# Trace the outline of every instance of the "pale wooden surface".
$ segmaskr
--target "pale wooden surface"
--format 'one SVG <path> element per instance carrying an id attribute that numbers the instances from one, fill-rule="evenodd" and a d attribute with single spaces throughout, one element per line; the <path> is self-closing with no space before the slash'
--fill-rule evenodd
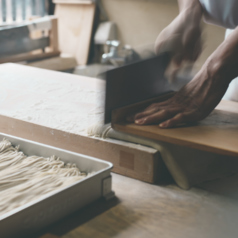
<path id="1" fill-rule="evenodd" d="M 39 60 L 44 59 L 57 56 L 60 55 L 60 51 L 55 51 L 57 52 L 42 52 L 34 54 L 26 53 L 13 56 L 10 56 L 0 60 L 0 64 L 8 62 L 18 62 L 22 61 Z"/>
<path id="2" fill-rule="evenodd" d="M 28 63 L 26 64 L 29 66 L 31 66 L 39 68 L 52 70 L 61 71 L 66 71 L 72 69 L 74 69 L 77 65 L 77 63 L 74 57 L 69 57 L 71 56 L 64 57 L 61 56 L 57 57 L 53 57 L 48 59 L 36 61 Z"/>
<path id="3" fill-rule="evenodd" d="M 59 51 L 59 47 L 58 32 L 58 19 L 54 18 L 52 18 L 51 23 L 51 25 L 52 23 L 51 28 L 49 36 L 50 34 L 50 49 L 54 52 L 55 52 Z"/>
<path id="4" fill-rule="evenodd" d="M 114 237 L 123 238 L 127 237 L 134 238 L 154 237 L 173 238 L 182 238 L 186 237 L 193 238 L 222 238 L 226 237 L 233 238 L 237 237 L 238 227 L 238 206 L 237 199 L 230 194 L 227 195 L 225 189 L 227 184 L 220 183 L 224 190 L 214 187 L 213 192 L 196 188 L 186 191 L 180 189 L 172 184 L 164 186 L 152 185 L 115 174 L 113 174 L 113 189 L 116 194 L 116 199 L 104 204 L 102 201 L 97 202 L 59 222 L 43 232 L 63 238 L 92 238 L 90 237 L 105 238 Z M 236 191 L 235 181 L 237 181 L 237 174 L 233 179 L 233 192 Z M 216 186 L 220 182 L 215 180 Z"/>
<path id="5" fill-rule="evenodd" d="M 71 151 L 91 156 L 108 161 L 112 162 L 114 166 L 113 171 L 127 176 L 151 183 L 152 183 L 159 179 L 163 176 L 164 170 L 163 172 L 164 165 L 161 159 L 159 152 L 153 148 L 137 146 L 131 143 L 109 139 L 105 140 L 97 138 L 74 134 L 67 132 L 20 120 L 0 115 L 0 132 L 3 133 L 38 142 Z"/>
<path id="6" fill-rule="evenodd" d="M 59 45 L 61 52 L 73 55 L 76 59 L 78 64 L 83 65 L 87 64 L 88 57 L 91 39 L 92 30 L 95 11 L 95 4 L 57 4 L 56 7 L 55 14 L 58 18 L 59 34 Z"/>
<path id="7" fill-rule="evenodd" d="M 67 131 L 55 129 L 54 123 L 49 127 L 40 120 L 34 123 L 30 122 L 26 114 L 25 120 L 20 120 L 19 117 L 11 118 L 5 115 L 12 115 L 18 110 L 25 110 L 26 107 L 29 107 L 26 113 L 30 110 L 29 103 L 36 99 L 36 102 L 43 100 L 54 100 L 56 105 L 62 108 L 64 105 L 73 107 L 73 111 L 77 111 L 80 107 L 84 109 L 82 113 L 88 114 L 95 107 L 95 103 L 89 102 L 80 96 L 80 90 L 90 92 L 94 90 L 98 87 L 103 90 L 104 81 L 97 79 L 47 70 L 39 69 L 32 67 L 13 64 L 2 64 L 0 67 L 1 82 L 0 93 L 0 132 L 39 142 L 80 153 L 92 156 L 112 162 L 114 165 L 114 171 L 118 173 L 152 183 L 162 175 L 163 171 L 164 165 L 157 150 L 144 146 L 139 146 L 135 144 L 111 139 L 102 139 L 86 136 L 86 134 L 69 133 Z M 65 84 L 70 84 L 74 88 L 80 89 L 76 96 L 77 97 L 74 101 L 70 101 L 67 93 L 58 93 Z M 58 114 L 57 116 L 53 107 L 46 115 L 47 118 L 53 110 L 53 123 L 56 117 L 61 117 Z M 50 88 L 50 92 L 41 92 L 48 85 L 54 85 Z M 56 86 L 58 90 L 52 90 Z"/>
<path id="8" fill-rule="evenodd" d="M 197 124 L 168 129 L 162 129 L 157 125 L 149 125 L 141 126 L 126 122 L 122 115 L 126 115 L 133 107 L 133 105 L 115 110 L 113 118 L 112 127 L 116 130 L 137 135 L 148 138 L 193 148 L 210 152 L 232 156 L 238 156 L 238 108 L 238 103 L 227 101 L 221 101 L 220 105 L 206 118 Z M 136 107 L 138 107 L 137 103 Z"/>

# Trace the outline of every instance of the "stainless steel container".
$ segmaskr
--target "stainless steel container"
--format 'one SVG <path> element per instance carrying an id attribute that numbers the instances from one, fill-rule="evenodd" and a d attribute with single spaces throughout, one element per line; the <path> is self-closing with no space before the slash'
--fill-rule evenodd
<path id="1" fill-rule="evenodd" d="M 4 138 L 9 139 L 13 145 L 20 145 L 20 150 L 24 152 L 27 155 L 36 155 L 46 157 L 53 155 L 59 156 L 64 162 L 75 163 L 81 171 L 94 172 L 93 174 L 73 184 L 55 192 L 52 192 L 40 198 L 15 209 L 7 213 L 0 217 L 0 238 L 11 237 L 24 237 L 24 235 L 35 232 L 40 229 L 64 217 L 90 203 L 102 197 L 108 198 L 113 197 L 114 194 L 111 189 L 111 177 L 110 172 L 113 166 L 110 162 L 103 161 L 92 157 L 64 150 L 46 145 L 23 139 L 0 133 L 0 141 Z"/>

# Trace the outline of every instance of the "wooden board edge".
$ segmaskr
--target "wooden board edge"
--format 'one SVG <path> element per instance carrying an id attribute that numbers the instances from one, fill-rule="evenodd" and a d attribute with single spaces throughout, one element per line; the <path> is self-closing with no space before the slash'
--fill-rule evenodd
<path id="1" fill-rule="evenodd" d="M 140 137 L 145 137 L 145 133 L 147 138 L 153 139 L 158 141 L 167 142 L 169 143 L 192 148 L 195 149 L 201 150 L 214 153 L 219 154 L 230 156 L 237 157 L 237 153 L 236 152 L 228 151 L 224 149 L 217 147 L 211 147 L 204 144 L 198 144 L 193 142 L 183 141 L 179 139 L 175 138 L 168 138 L 167 136 L 159 135 L 155 135 L 148 132 L 149 133 L 144 132 L 142 133 L 133 128 L 127 128 L 125 123 L 114 123 L 113 128 L 114 129 L 121 132 L 129 133 L 135 135 L 142 136 Z"/>
<path id="2" fill-rule="evenodd" d="M 170 137 L 163 135 L 154 134 L 146 131 L 141 132 L 132 127 L 126 126 L 131 124 L 127 122 L 126 121 L 126 116 L 127 116 L 141 110 L 151 104 L 156 102 L 160 102 L 165 100 L 169 98 L 174 95 L 174 92 L 170 93 L 167 93 L 163 95 L 150 99 L 123 107 L 116 109 L 112 111 L 112 128 L 115 130 L 126 133 L 130 133 L 138 136 L 145 137 L 159 141 L 166 142 L 173 144 L 184 146 L 187 146 L 191 148 L 210 152 L 229 156 L 237 157 L 237 152 L 229 150 L 229 151 L 219 147 L 212 147 L 208 146 L 205 144 L 198 144 L 193 142 L 180 140 L 174 137 Z M 229 110 L 224 110 L 224 104 L 223 106 L 222 104 L 217 106 L 218 107 L 214 110 L 227 111 Z M 233 110 L 232 113 L 237 113 L 237 110 Z M 227 105 L 227 102 L 223 103 Z"/>
<path id="3" fill-rule="evenodd" d="M 1 59 L 0 60 L 0 64 L 9 62 L 13 62 L 28 61 L 44 59 L 52 57 L 58 56 L 60 55 L 60 51 L 57 51 L 53 52 L 47 52 L 36 54 L 27 53 L 23 54 L 17 55 L 12 56 Z"/>
<path id="4" fill-rule="evenodd" d="M 0 116 L 0 132 L 6 134 L 34 141 L 52 146 L 79 153 L 94 157 L 114 163 L 113 171 L 120 174 L 149 183 L 154 183 L 160 171 L 159 167 L 154 168 L 153 164 L 155 160 L 161 160 L 156 149 L 154 152 L 150 152 L 134 147 L 129 147 L 127 142 L 123 143 L 117 144 L 115 139 L 115 143 L 100 138 L 88 137 L 85 135 L 74 134 L 36 124 L 13 118 L 1 115 Z"/>

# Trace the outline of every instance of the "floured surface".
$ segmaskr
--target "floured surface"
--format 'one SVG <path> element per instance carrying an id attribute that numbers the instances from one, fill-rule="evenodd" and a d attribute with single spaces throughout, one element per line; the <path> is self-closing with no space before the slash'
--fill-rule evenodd
<path id="1" fill-rule="evenodd" d="M 76 134 L 84 134 L 87 127 L 95 123 L 103 121 L 104 81 L 97 79 L 79 76 L 46 70 L 14 64 L 4 64 L 0 66 L 0 114 L 22 120 L 57 129 Z"/>
<path id="2" fill-rule="evenodd" d="M 154 161 L 162 163 L 160 156 L 156 149 L 152 149 L 148 147 L 128 142 L 112 139 L 102 139 L 87 135 L 85 129 L 102 121 L 104 111 L 102 105 L 105 83 L 106 82 L 98 79 L 69 74 L 14 64 L 4 64 L 0 66 L 0 82 L 2 87 L 0 87 L 0 132 L 19 137 L 71 151 L 109 161 L 114 164 L 114 171 L 118 173 L 151 183 L 160 175 L 160 168 Z M 133 165 L 133 169 L 128 169 L 128 164 L 122 163 L 124 152 L 129 156 Z"/>

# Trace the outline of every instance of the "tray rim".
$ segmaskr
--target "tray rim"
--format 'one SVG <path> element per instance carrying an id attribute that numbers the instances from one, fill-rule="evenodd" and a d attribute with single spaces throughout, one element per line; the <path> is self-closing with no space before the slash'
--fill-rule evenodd
<path id="1" fill-rule="evenodd" d="M 21 212 L 25 209 L 35 205 L 51 197 L 61 193 L 66 190 L 78 185 L 78 184 L 86 182 L 91 179 L 97 175 L 110 170 L 109 174 L 110 173 L 112 168 L 113 168 L 113 164 L 110 162 L 106 161 L 90 156 L 79 153 L 74 152 L 45 144 L 26 139 L 18 137 L 3 133 L 0 132 L 0 138 L 2 135 L 2 137 L 10 140 L 11 138 L 14 139 L 37 145 L 43 146 L 50 149 L 54 149 L 74 155 L 81 156 L 87 159 L 88 159 L 109 165 L 107 167 L 96 172 L 72 184 L 55 191 L 48 193 L 37 199 L 27 203 L 8 212 L 0 216 L 0 222 L 13 216 Z"/>

